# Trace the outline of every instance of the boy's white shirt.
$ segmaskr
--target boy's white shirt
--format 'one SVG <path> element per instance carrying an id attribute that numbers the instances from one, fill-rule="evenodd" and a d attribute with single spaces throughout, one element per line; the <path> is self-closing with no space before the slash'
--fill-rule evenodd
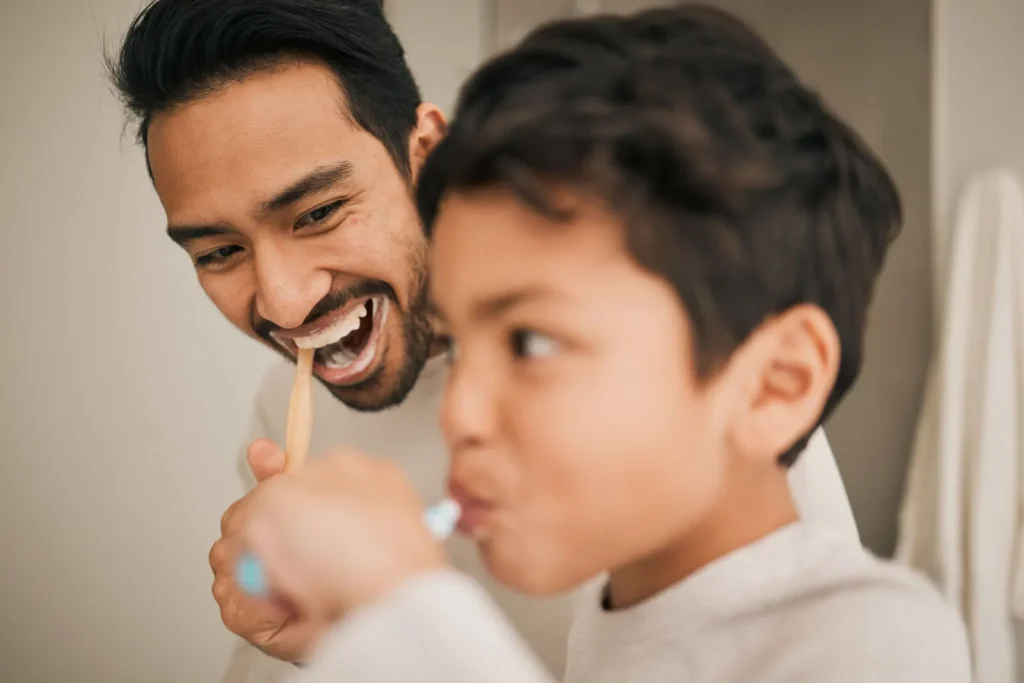
<path id="1" fill-rule="evenodd" d="M 314 428 L 310 451 L 314 455 L 339 447 L 351 447 L 371 455 L 390 458 L 402 467 L 422 498 L 429 503 L 444 496 L 447 471 L 447 452 L 436 420 L 446 371 L 442 358 L 429 361 L 413 391 L 401 405 L 376 413 L 363 413 L 350 410 L 317 383 L 314 390 Z M 573 612 L 573 595 L 542 599 L 526 598 L 500 586 L 486 574 L 471 543 L 457 537 L 446 544 L 453 565 L 484 587 L 546 667 L 559 676 L 564 668 L 566 643 Z M 822 430 L 817 430 L 804 454 L 790 472 L 790 484 L 803 520 L 810 525 L 829 527 L 853 546 L 859 546 L 859 538 L 849 502 L 833 455 Z M 249 441 L 265 437 L 283 445 L 288 403 L 295 366 L 283 362 L 268 371 L 258 392 Z M 280 683 L 296 672 L 293 665 L 272 658 L 243 641 L 237 645 L 221 683 Z M 242 459 L 241 465 L 249 484 L 253 483 Z"/>
<path id="2" fill-rule="evenodd" d="M 580 604 L 571 632 L 565 683 L 751 683 L 871 683 L 884 682 L 972 683 L 971 667 L 964 627 L 955 612 L 922 577 L 879 559 L 822 526 L 797 522 L 724 556 L 638 605 L 609 612 L 601 606 L 601 592 L 593 589 Z M 481 589 L 469 578 L 452 570 L 419 576 L 406 582 L 380 602 L 349 614 L 325 639 L 307 671 L 294 673 L 293 683 L 395 683 L 414 680 L 424 683 L 553 683 L 553 677 L 533 655 Z"/>

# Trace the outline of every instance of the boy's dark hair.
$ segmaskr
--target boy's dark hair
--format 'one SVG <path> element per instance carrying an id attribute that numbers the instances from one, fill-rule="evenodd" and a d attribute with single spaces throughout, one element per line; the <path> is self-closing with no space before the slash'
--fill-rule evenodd
<path id="1" fill-rule="evenodd" d="M 818 423 L 824 420 L 851 386 L 860 369 L 867 307 L 886 251 L 901 226 L 901 208 L 897 190 L 883 166 L 852 130 L 836 119 L 759 37 L 731 15 L 705 7 L 691 5 L 646 11 L 629 17 L 601 16 L 552 23 L 531 33 L 519 46 L 487 63 L 464 85 L 449 134 L 428 161 L 419 179 L 418 206 L 428 234 L 446 193 L 501 185 L 548 217 L 569 218 L 565 208 L 556 206 L 552 188 L 571 186 L 601 200 L 624 221 L 628 249 L 639 264 L 668 281 L 678 293 L 693 325 L 699 376 L 708 378 L 764 320 L 800 303 L 816 304 L 830 316 L 841 340 L 839 375 Z M 809 432 L 780 457 L 780 464 L 791 465 L 807 444 Z"/>
<path id="2" fill-rule="evenodd" d="M 138 119 L 138 141 L 145 147 L 152 116 L 211 93 L 234 81 L 294 58 L 322 62 L 334 72 L 345 95 L 344 106 L 355 123 L 379 139 L 402 172 L 409 173 L 408 138 L 416 122 L 416 112 L 421 96 L 405 60 L 403 49 L 383 13 L 382 0 L 153 0 L 133 21 L 116 56 L 107 59 L 110 78 L 128 111 Z"/>

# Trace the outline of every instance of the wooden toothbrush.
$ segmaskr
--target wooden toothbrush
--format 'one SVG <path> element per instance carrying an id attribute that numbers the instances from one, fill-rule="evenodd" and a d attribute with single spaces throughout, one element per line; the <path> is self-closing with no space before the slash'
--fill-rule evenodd
<path id="1" fill-rule="evenodd" d="M 285 448 L 286 460 L 285 471 L 293 471 L 301 466 L 306 459 L 310 444 L 313 418 L 312 393 L 312 375 L 315 349 L 297 349 L 297 367 L 289 406 L 286 429 L 286 443 Z"/>

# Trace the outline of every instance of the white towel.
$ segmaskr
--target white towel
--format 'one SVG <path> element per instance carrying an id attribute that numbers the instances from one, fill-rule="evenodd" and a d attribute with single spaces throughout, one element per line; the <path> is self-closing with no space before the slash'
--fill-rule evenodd
<path id="1" fill-rule="evenodd" d="M 901 517 L 896 559 L 929 575 L 966 620 L 972 648 L 977 683 L 1012 683 L 1017 680 L 1014 616 L 1024 615 L 1024 562 L 1021 555 L 1021 463 L 1024 398 L 1024 193 L 1012 172 L 999 169 L 977 176 L 965 189 L 954 230 L 941 334 L 930 372 L 918 425 Z"/>

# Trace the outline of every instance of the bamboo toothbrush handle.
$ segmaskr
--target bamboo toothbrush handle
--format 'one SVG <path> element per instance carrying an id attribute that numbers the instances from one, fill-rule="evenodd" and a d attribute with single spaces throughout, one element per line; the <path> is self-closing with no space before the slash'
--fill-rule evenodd
<path id="1" fill-rule="evenodd" d="M 313 418 L 312 403 L 312 374 L 314 354 L 314 349 L 299 349 L 297 356 L 297 368 L 289 406 L 286 431 L 286 471 L 292 471 L 301 466 L 306 458 L 310 444 Z"/>

